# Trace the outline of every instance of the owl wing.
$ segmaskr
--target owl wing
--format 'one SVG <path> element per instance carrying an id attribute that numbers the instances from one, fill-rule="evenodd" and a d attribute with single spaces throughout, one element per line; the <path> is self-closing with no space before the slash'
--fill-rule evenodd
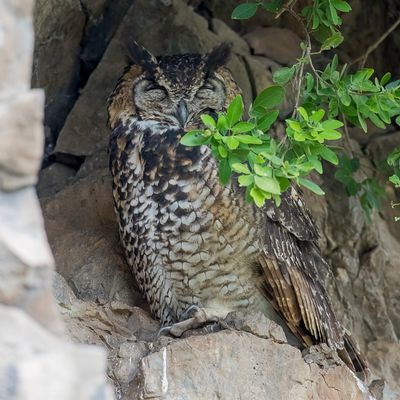
<path id="1" fill-rule="evenodd" d="M 260 262 L 266 278 L 265 287 L 267 295 L 277 309 L 283 316 L 294 333 L 298 336 L 308 345 L 325 341 L 331 348 L 343 348 L 343 330 L 337 320 L 329 304 L 328 298 L 323 283 L 323 272 L 329 271 L 329 267 L 321 255 L 317 244 L 318 232 L 303 201 L 299 190 L 293 187 L 282 195 L 282 204 L 278 208 L 271 202 L 265 207 L 264 230 L 267 233 L 264 238 L 264 247 L 260 258 Z"/>

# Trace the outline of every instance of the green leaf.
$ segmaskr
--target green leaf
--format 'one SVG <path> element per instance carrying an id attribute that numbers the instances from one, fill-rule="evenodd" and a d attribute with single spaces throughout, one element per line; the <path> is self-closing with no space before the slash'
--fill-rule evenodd
<path id="1" fill-rule="evenodd" d="M 239 140 L 235 137 L 231 136 L 226 136 L 228 137 L 224 137 L 224 141 L 227 145 L 229 149 L 233 150 L 237 148 L 238 148 L 239 144 Z"/>
<path id="2" fill-rule="evenodd" d="M 258 5 L 257 3 L 245 3 L 238 5 L 233 11 L 231 15 L 232 20 L 233 19 L 237 19 L 239 20 L 251 18 L 256 13 Z"/>
<path id="3" fill-rule="evenodd" d="M 255 126 L 255 124 L 253 123 L 241 121 L 242 122 L 238 122 L 233 128 L 232 126 L 232 131 L 235 133 L 243 133 L 251 131 Z"/>
<path id="4" fill-rule="evenodd" d="M 343 123 L 341 121 L 332 119 L 328 119 L 330 120 L 323 121 L 321 124 L 322 128 L 325 130 L 334 130 L 343 127 Z"/>
<path id="5" fill-rule="evenodd" d="M 335 130 L 325 130 L 319 134 L 320 137 L 327 140 L 337 140 L 341 138 L 342 137 L 341 133 Z"/>
<path id="6" fill-rule="evenodd" d="M 367 133 L 368 130 L 367 125 L 364 118 L 362 117 L 360 113 L 358 113 L 358 120 L 360 124 L 360 125 L 365 133 Z"/>
<path id="7" fill-rule="evenodd" d="M 343 42 L 344 38 L 340 32 L 336 31 L 328 38 L 327 38 L 321 46 L 321 51 L 329 50 L 337 47 Z"/>
<path id="8" fill-rule="evenodd" d="M 240 119 L 242 115 L 243 109 L 243 101 L 241 96 L 237 95 L 232 101 L 228 107 L 226 115 L 227 124 L 229 128 L 230 128 L 236 124 Z"/>
<path id="9" fill-rule="evenodd" d="M 229 182 L 231 174 L 231 168 L 227 159 L 224 159 L 220 161 L 219 166 L 219 178 L 222 185 L 225 185 Z"/>
<path id="10" fill-rule="evenodd" d="M 254 177 L 251 175 L 240 175 L 238 178 L 239 186 L 244 187 L 246 187 L 254 183 Z"/>
<path id="11" fill-rule="evenodd" d="M 325 114 L 325 111 L 323 109 L 319 109 L 318 111 L 313 112 L 310 118 L 313 122 L 317 123 L 321 121 Z"/>
<path id="12" fill-rule="evenodd" d="M 378 128 L 385 129 L 386 127 L 385 123 L 375 114 L 373 113 L 372 112 L 369 116 L 370 119 Z"/>
<path id="13" fill-rule="evenodd" d="M 342 0 L 332 0 L 332 3 L 334 7 L 338 10 L 342 12 L 349 12 L 353 9 L 351 7 L 346 1 Z"/>
<path id="14" fill-rule="evenodd" d="M 261 144 L 263 143 L 262 140 L 257 137 L 249 135 L 245 135 L 239 134 L 234 136 L 234 138 L 238 140 L 240 142 L 246 144 Z"/>
<path id="15" fill-rule="evenodd" d="M 203 123 L 203 124 L 212 129 L 216 127 L 216 123 L 215 121 L 210 115 L 206 114 L 202 114 L 200 117 Z"/>
<path id="16" fill-rule="evenodd" d="M 285 93 L 283 88 L 280 86 L 271 86 L 261 92 L 256 98 L 253 103 L 254 108 L 261 107 L 268 109 L 270 109 L 280 105 L 283 102 Z"/>
<path id="17" fill-rule="evenodd" d="M 318 195 L 324 195 L 325 193 L 317 184 L 307 179 L 303 178 L 298 178 L 298 183 L 304 187 L 317 194 Z"/>
<path id="18" fill-rule="evenodd" d="M 381 79 L 380 84 L 383 86 L 385 86 L 390 80 L 392 76 L 390 72 L 386 73 Z"/>
<path id="19" fill-rule="evenodd" d="M 247 165 L 245 164 L 239 163 L 235 163 L 231 165 L 232 170 L 238 173 L 246 174 L 250 174 L 250 171 Z"/>
<path id="20" fill-rule="evenodd" d="M 309 117 L 307 111 L 302 107 L 298 107 L 298 109 L 297 109 L 299 113 L 303 118 L 305 121 L 309 121 Z"/>
<path id="21" fill-rule="evenodd" d="M 337 14 L 336 10 L 333 5 L 332 3 L 329 3 L 330 14 L 333 22 L 336 25 L 340 24 L 339 23 L 339 18 Z"/>
<path id="22" fill-rule="evenodd" d="M 227 150 L 226 149 L 223 145 L 219 145 L 218 147 L 218 151 L 221 157 L 223 158 L 227 158 L 228 154 Z"/>
<path id="23" fill-rule="evenodd" d="M 254 178 L 255 185 L 262 190 L 268 193 L 275 194 L 281 194 L 279 182 L 275 179 L 270 177 L 264 177 L 266 176 L 261 177 L 256 175 Z"/>
<path id="24" fill-rule="evenodd" d="M 273 12 L 277 12 L 281 9 L 283 2 L 282 0 L 269 0 L 271 1 L 264 2 L 262 5 L 263 8 L 268 11 Z"/>
<path id="25" fill-rule="evenodd" d="M 275 110 L 273 111 L 267 112 L 264 116 L 257 121 L 257 128 L 264 132 L 270 129 L 271 127 L 277 119 L 279 115 L 279 111 Z"/>
<path id="26" fill-rule="evenodd" d="M 320 150 L 319 151 L 320 156 L 325 160 L 335 165 L 338 165 L 339 160 L 335 152 L 325 146 L 321 146 Z"/>
<path id="27" fill-rule="evenodd" d="M 289 127 L 296 132 L 302 132 L 302 128 L 299 122 L 294 120 L 287 119 L 286 122 Z"/>
<path id="28" fill-rule="evenodd" d="M 263 193 L 257 187 L 253 187 L 250 192 L 250 195 L 253 199 L 256 205 L 260 208 L 264 205 L 265 201 L 265 197 Z"/>
<path id="29" fill-rule="evenodd" d="M 226 116 L 222 114 L 219 114 L 217 122 L 217 129 L 224 132 L 226 131 L 228 127 L 227 126 Z"/>
<path id="30" fill-rule="evenodd" d="M 279 85 L 284 85 L 290 81 L 293 77 L 295 73 L 296 69 L 295 65 L 290 68 L 286 67 L 284 67 L 274 72 L 273 77 L 273 82 Z"/>
<path id="31" fill-rule="evenodd" d="M 398 118 L 395 119 L 396 124 L 399 125 L 400 125 L 400 115 L 396 117 Z"/>
<path id="32" fill-rule="evenodd" d="M 210 138 L 204 137 L 204 136 L 202 131 L 196 130 L 195 130 L 187 132 L 180 140 L 180 143 L 183 145 L 192 147 L 195 146 L 199 146 L 204 144 L 208 142 Z"/>

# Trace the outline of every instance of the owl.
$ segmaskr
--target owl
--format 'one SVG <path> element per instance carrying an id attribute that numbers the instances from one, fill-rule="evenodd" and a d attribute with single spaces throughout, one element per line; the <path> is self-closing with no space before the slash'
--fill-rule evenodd
<path id="1" fill-rule="evenodd" d="M 225 110 L 230 102 L 240 91 L 226 65 L 229 55 L 229 46 L 221 45 L 205 55 L 189 54 L 155 57 L 142 47 L 134 43 L 131 47 L 131 60 L 108 100 L 109 125 L 112 130 L 109 147 L 114 201 L 121 239 L 127 260 L 154 316 L 159 319 L 165 331 L 176 336 L 209 322 L 222 320 L 231 311 L 261 312 L 284 327 L 290 341 L 307 346 L 323 342 L 336 351 L 354 371 L 364 373 L 366 365 L 351 339 L 338 322 L 331 308 L 323 282 L 324 271 L 330 269 L 319 251 L 317 230 L 297 188 L 293 186 L 282 195 L 282 203 L 278 208 L 272 200 L 260 209 L 246 202 L 243 190 L 234 178 L 226 187 L 219 183 L 217 164 L 208 146 L 187 147 L 179 143 L 186 130 L 201 126 L 199 115 L 205 113 L 212 116 Z"/>

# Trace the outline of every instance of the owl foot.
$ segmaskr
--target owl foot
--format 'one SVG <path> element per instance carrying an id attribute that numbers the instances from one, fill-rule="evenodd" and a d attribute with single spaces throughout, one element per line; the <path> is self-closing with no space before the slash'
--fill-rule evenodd
<path id="1" fill-rule="evenodd" d="M 183 317 L 193 315 L 186 319 L 176 323 L 168 327 L 165 327 L 160 330 L 159 334 L 167 334 L 171 335 L 175 337 L 181 337 L 183 333 L 189 330 L 196 329 L 201 327 L 208 323 L 214 322 L 214 323 L 219 321 L 226 316 L 219 314 L 212 310 L 208 309 L 200 308 L 196 306 L 191 306 L 184 312 Z"/>

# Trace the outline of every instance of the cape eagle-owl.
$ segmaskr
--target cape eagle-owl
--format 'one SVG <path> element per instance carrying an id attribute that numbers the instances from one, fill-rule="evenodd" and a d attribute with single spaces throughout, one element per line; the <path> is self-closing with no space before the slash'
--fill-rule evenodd
<path id="1" fill-rule="evenodd" d="M 329 303 L 323 284 L 322 271 L 328 268 L 317 245 L 318 233 L 297 188 L 293 187 L 284 193 L 279 208 L 271 200 L 261 209 L 246 202 L 243 191 L 234 179 L 225 187 L 219 183 L 217 163 L 207 146 L 187 147 L 179 143 L 186 129 L 201 126 L 199 115 L 203 113 L 215 114 L 224 110 L 240 90 L 225 65 L 229 54 L 229 46 L 221 45 L 206 55 L 192 54 L 155 57 L 135 43 L 131 49 L 132 62 L 124 71 L 108 101 L 109 126 L 112 130 L 110 141 L 110 167 L 113 178 L 113 193 L 121 240 L 130 266 L 154 316 L 176 336 L 207 321 L 223 319 L 229 312 L 237 310 L 259 311 L 282 325 L 306 346 L 323 342 L 336 349 L 347 364 L 356 371 L 363 371 L 365 366 L 351 339 L 338 322 Z"/>

